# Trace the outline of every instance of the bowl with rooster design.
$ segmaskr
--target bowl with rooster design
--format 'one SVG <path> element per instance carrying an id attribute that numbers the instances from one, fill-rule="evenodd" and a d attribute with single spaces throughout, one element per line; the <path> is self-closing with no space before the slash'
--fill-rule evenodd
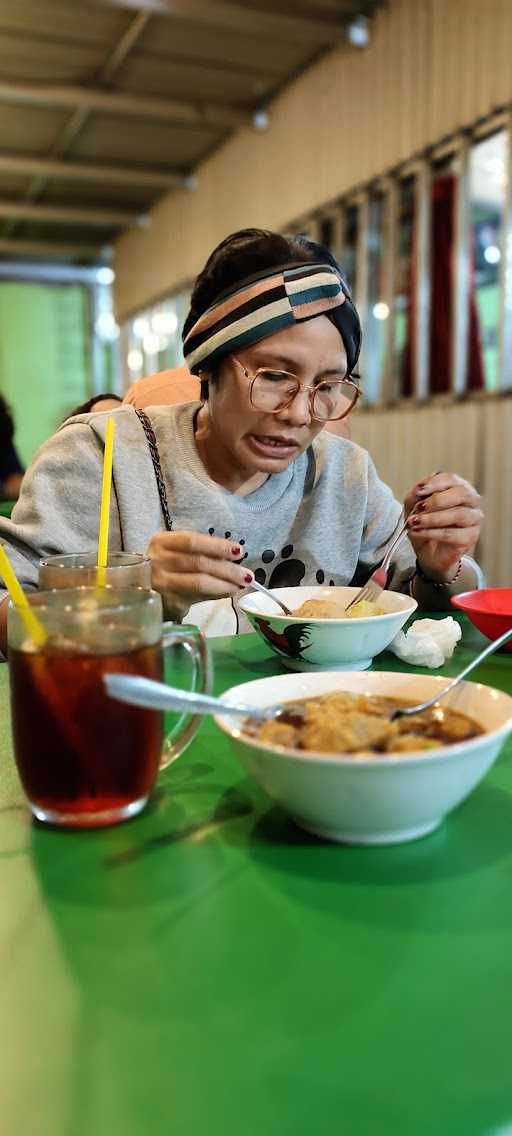
<path id="1" fill-rule="evenodd" d="M 270 650 L 290 669 L 301 671 L 320 670 L 364 670 L 370 666 L 373 658 L 386 648 L 416 609 L 417 603 L 412 597 L 396 592 L 385 590 L 379 597 L 377 603 L 383 613 L 356 617 L 317 618 L 303 615 L 285 616 L 269 597 L 255 592 L 246 593 L 240 601 L 240 608 Z M 272 589 L 273 593 L 294 612 L 309 600 L 325 601 L 344 610 L 358 592 L 359 588 L 335 586 L 302 586 Z"/>

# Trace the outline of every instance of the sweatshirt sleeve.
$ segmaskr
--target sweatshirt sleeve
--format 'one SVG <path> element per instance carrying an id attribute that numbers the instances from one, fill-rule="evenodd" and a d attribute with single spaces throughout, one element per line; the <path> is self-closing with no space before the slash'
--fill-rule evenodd
<path id="1" fill-rule="evenodd" d="M 85 422 L 76 421 L 66 425 L 42 446 L 24 477 L 21 493 L 10 519 L 0 518 L 0 540 L 23 587 L 31 589 L 37 586 L 39 560 L 48 555 L 93 551 L 97 543 L 98 536 L 103 457 L 103 446 L 100 436 Z M 121 548 L 120 524 L 114 485 L 111 497 L 110 532 L 109 546 L 116 550 Z M 0 588 L 0 602 L 6 591 Z"/>

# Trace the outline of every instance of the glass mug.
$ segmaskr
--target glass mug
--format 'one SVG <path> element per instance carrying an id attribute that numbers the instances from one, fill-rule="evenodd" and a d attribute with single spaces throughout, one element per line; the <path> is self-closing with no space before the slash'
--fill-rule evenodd
<path id="1" fill-rule="evenodd" d="M 166 647 L 182 645 L 193 660 L 193 690 L 210 691 L 211 685 L 206 641 L 197 628 L 162 623 L 162 600 L 157 592 L 140 589 L 123 590 L 83 588 L 31 594 L 28 598 L 48 636 L 42 647 L 36 646 L 28 634 L 19 609 L 10 604 L 8 614 L 8 655 L 14 752 L 19 774 L 33 814 L 42 822 L 77 827 L 93 827 L 116 823 L 139 813 L 148 800 L 159 769 L 177 758 L 196 734 L 201 718 L 182 715 L 166 738 L 163 751 L 164 713 L 133 706 L 109 698 L 103 686 L 103 674 L 111 672 L 134 674 L 162 681 Z"/>
<path id="2" fill-rule="evenodd" d="M 82 554 L 56 555 L 42 559 L 39 564 L 39 589 L 48 590 L 86 586 L 96 586 L 98 582 L 97 551 Z M 101 584 L 117 588 L 141 587 L 147 589 L 151 589 L 151 560 L 143 554 L 122 552 L 109 552 L 107 560 L 107 566 L 104 571 Z"/>

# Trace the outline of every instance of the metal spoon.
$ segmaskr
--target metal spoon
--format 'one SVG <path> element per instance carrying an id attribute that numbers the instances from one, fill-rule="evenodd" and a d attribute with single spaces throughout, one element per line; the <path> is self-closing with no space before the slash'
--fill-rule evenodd
<path id="1" fill-rule="evenodd" d="M 450 682 L 442 691 L 423 703 L 410 707 L 396 709 L 391 715 L 391 721 L 404 717 L 418 714 L 436 704 L 451 691 L 488 656 L 495 652 L 501 646 L 512 638 L 512 627 L 500 637 L 491 643 L 474 659 L 463 669 L 461 673 Z"/>
<path id="2" fill-rule="evenodd" d="M 103 675 L 104 685 L 109 696 L 124 703 L 160 710 L 178 710 L 200 715 L 217 714 L 249 717 L 264 721 L 279 717 L 285 710 L 284 705 L 278 704 L 267 707 L 258 707 L 242 704 L 233 705 L 215 697 L 180 690 L 159 682 L 138 676 L 115 673 Z M 290 712 L 290 704 L 287 704 L 286 712 Z"/>
<path id="3" fill-rule="evenodd" d="M 253 588 L 265 595 L 276 603 L 281 608 L 285 615 L 294 617 L 294 613 L 289 609 L 285 603 L 281 600 L 270 590 L 265 587 L 254 579 L 253 579 L 248 587 L 249 588 Z"/>
<path id="4" fill-rule="evenodd" d="M 103 675 L 104 684 L 109 696 L 126 703 L 159 710 L 176 710 L 203 715 L 214 714 L 248 717 L 263 721 L 279 718 L 283 713 L 301 716 L 305 713 L 303 704 L 297 703 L 276 704 L 265 707 L 241 704 L 230 704 L 214 697 L 180 690 L 143 677 L 116 673 Z M 487 657 L 512 638 L 512 628 L 498 639 L 491 643 L 454 678 L 442 691 L 423 703 L 410 707 L 397 709 L 391 715 L 391 720 L 417 714 L 437 703 L 456 686 Z"/>

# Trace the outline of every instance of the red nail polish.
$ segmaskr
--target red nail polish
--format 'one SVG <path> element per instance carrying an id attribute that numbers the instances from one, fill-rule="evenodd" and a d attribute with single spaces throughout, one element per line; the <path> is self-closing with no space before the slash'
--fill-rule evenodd
<path id="1" fill-rule="evenodd" d="M 246 584 L 247 583 L 248 584 L 252 582 L 254 577 L 252 573 L 247 573 L 244 578 Z"/>
<path id="2" fill-rule="evenodd" d="M 238 545 L 234 545 L 236 546 L 232 546 L 231 552 L 233 556 L 237 557 L 241 555 L 241 547 Z"/>
<path id="3" fill-rule="evenodd" d="M 410 525 L 411 523 L 411 527 L 415 530 L 419 529 L 421 525 L 421 518 L 414 516 L 411 520 Z"/>
<path id="4" fill-rule="evenodd" d="M 416 505 L 415 510 L 415 514 L 424 511 L 426 508 L 426 502 L 420 502 Z"/>

